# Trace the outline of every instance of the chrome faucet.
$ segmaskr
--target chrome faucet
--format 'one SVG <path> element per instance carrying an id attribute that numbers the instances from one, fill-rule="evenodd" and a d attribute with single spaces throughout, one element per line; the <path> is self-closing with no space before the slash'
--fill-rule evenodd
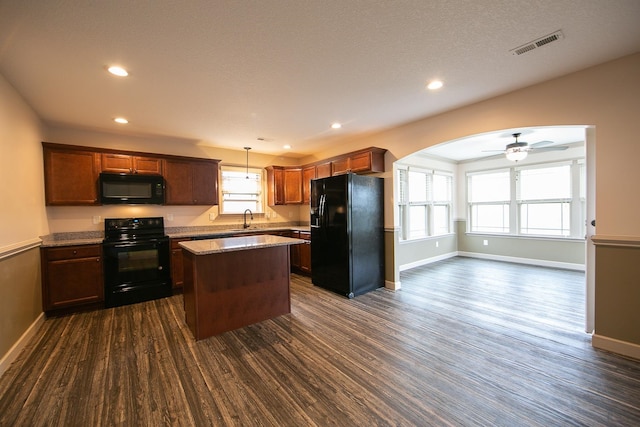
<path id="1" fill-rule="evenodd" d="M 243 228 L 245 229 L 250 227 L 250 224 L 247 224 L 247 223 L 246 215 L 248 211 L 250 215 L 250 220 L 253 220 L 253 216 L 251 211 L 250 209 L 246 209 L 243 214 Z"/>

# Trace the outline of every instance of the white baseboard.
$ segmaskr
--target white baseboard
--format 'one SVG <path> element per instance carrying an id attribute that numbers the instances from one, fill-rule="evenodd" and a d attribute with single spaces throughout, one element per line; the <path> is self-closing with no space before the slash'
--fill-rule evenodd
<path id="1" fill-rule="evenodd" d="M 592 335 L 592 346 L 595 348 L 601 349 L 632 358 L 640 360 L 640 345 L 619 340 L 595 334 Z"/>
<path id="2" fill-rule="evenodd" d="M 403 271 L 429 264 L 439 261 L 457 256 L 459 252 L 453 252 L 441 255 L 424 259 L 417 261 L 405 264 L 399 266 L 399 271 Z"/>
<path id="3" fill-rule="evenodd" d="M 397 282 L 385 280 L 385 288 L 391 290 L 395 291 L 401 289 L 401 285 L 400 281 L 397 281 Z"/>
<path id="4" fill-rule="evenodd" d="M 514 257 L 471 252 L 458 251 L 457 255 L 460 256 L 500 261 L 523 264 L 541 266 L 545 267 L 566 269 L 580 271 L 585 271 L 585 264 L 579 264 L 553 261 L 536 259 Z"/>
<path id="5" fill-rule="evenodd" d="M 45 318 L 45 315 L 43 311 L 22 335 L 6 354 L 0 360 L 0 378 L 18 356 L 22 350 L 44 322 Z"/>

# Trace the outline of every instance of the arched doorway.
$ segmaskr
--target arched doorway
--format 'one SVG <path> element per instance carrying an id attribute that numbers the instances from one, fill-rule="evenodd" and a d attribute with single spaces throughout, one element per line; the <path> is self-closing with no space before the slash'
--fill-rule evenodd
<path id="1" fill-rule="evenodd" d="M 395 264 L 400 271 L 461 253 L 501 260 L 555 267 L 585 270 L 585 330 L 590 333 L 594 328 L 594 271 L 595 251 L 590 239 L 596 229 L 590 222 L 595 216 L 595 130 L 587 126 L 550 126 L 500 130 L 466 137 L 433 146 L 397 160 L 394 164 L 394 180 L 402 179 L 402 170 L 413 170 L 438 171 L 452 174 L 455 178 L 451 233 L 456 235 L 454 250 L 450 236 L 443 234 L 434 234 L 423 236 L 412 236 L 405 230 L 407 213 L 401 205 L 403 198 L 402 184 L 394 186 L 395 200 L 399 202 L 393 213 L 398 216 L 396 223 L 400 225 L 399 239 L 396 243 Z M 496 169 L 525 170 L 547 164 L 566 164 L 573 161 L 574 170 L 583 169 L 584 174 L 572 176 L 579 201 L 572 201 L 571 209 L 575 211 L 580 202 L 581 215 L 572 214 L 571 219 L 574 223 L 570 235 L 550 236 L 538 235 L 534 232 L 527 235 L 514 236 L 513 229 L 505 234 L 507 240 L 500 236 L 474 232 L 469 225 L 466 181 L 469 172 Z M 520 133 L 520 139 L 539 149 L 530 150 L 528 158 L 514 163 L 505 159 L 503 152 L 508 144 L 514 142 L 513 133 Z M 520 243 L 533 240 L 538 243 L 529 247 Z M 512 221 L 520 220 L 512 213 Z M 560 256 L 554 258 L 554 251 Z"/>

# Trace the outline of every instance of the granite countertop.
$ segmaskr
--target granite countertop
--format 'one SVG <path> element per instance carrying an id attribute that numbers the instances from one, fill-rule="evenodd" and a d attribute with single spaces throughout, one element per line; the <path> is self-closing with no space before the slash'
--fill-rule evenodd
<path id="1" fill-rule="evenodd" d="M 196 255 L 205 255 L 224 252 L 239 251 L 269 247 L 293 245 L 306 243 L 306 240 L 278 236 L 266 235 L 256 235 L 254 236 L 230 237 L 204 240 L 200 240 L 181 242 L 179 244 L 182 248 Z"/>
<path id="2" fill-rule="evenodd" d="M 265 233 L 280 231 L 297 231 L 310 232 L 310 226 L 306 226 L 287 226 L 265 227 L 250 227 L 245 229 L 241 228 L 225 229 L 209 229 L 206 227 L 185 227 L 165 228 L 166 234 L 171 238 L 209 237 L 214 238 L 227 236 L 240 233 L 250 233 L 254 234 Z"/>
<path id="3" fill-rule="evenodd" d="M 76 232 L 56 233 L 39 237 L 42 241 L 41 246 L 45 247 L 68 246 L 77 245 L 101 244 L 104 239 L 104 232 L 89 231 L 87 232 Z"/>
<path id="4" fill-rule="evenodd" d="M 202 226 L 182 227 L 165 227 L 165 233 L 171 238 L 196 238 L 200 237 L 209 238 L 221 238 L 235 234 L 242 233 L 250 233 L 254 234 L 267 233 L 279 231 L 298 231 L 309 232 L 311 228 L 307 225 L 282 225 L 271 227 L 257 227 L 253 226 L 246 229 L 239 228 L 235 229 Z M 42 247 L 50 247 L 79 245 L 102 244 L 104 237 L 104 231 L 87 231 L 85 232 L 71 232 L 55 233 L 44 236 L 40 236 Z"/>

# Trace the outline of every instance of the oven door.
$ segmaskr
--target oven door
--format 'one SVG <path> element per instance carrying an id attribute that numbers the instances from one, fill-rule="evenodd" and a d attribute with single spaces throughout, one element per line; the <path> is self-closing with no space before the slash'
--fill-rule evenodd
<path id="1" fill-rule="evenodd" d="M 111 242 L 103 244 L 103 250 L 105 274 L 105 303 L 109 307 L 158 298 L 171 295 L 170 260 L 169 238 L 159 238 L 142 241 L 128 242 Z"/>

